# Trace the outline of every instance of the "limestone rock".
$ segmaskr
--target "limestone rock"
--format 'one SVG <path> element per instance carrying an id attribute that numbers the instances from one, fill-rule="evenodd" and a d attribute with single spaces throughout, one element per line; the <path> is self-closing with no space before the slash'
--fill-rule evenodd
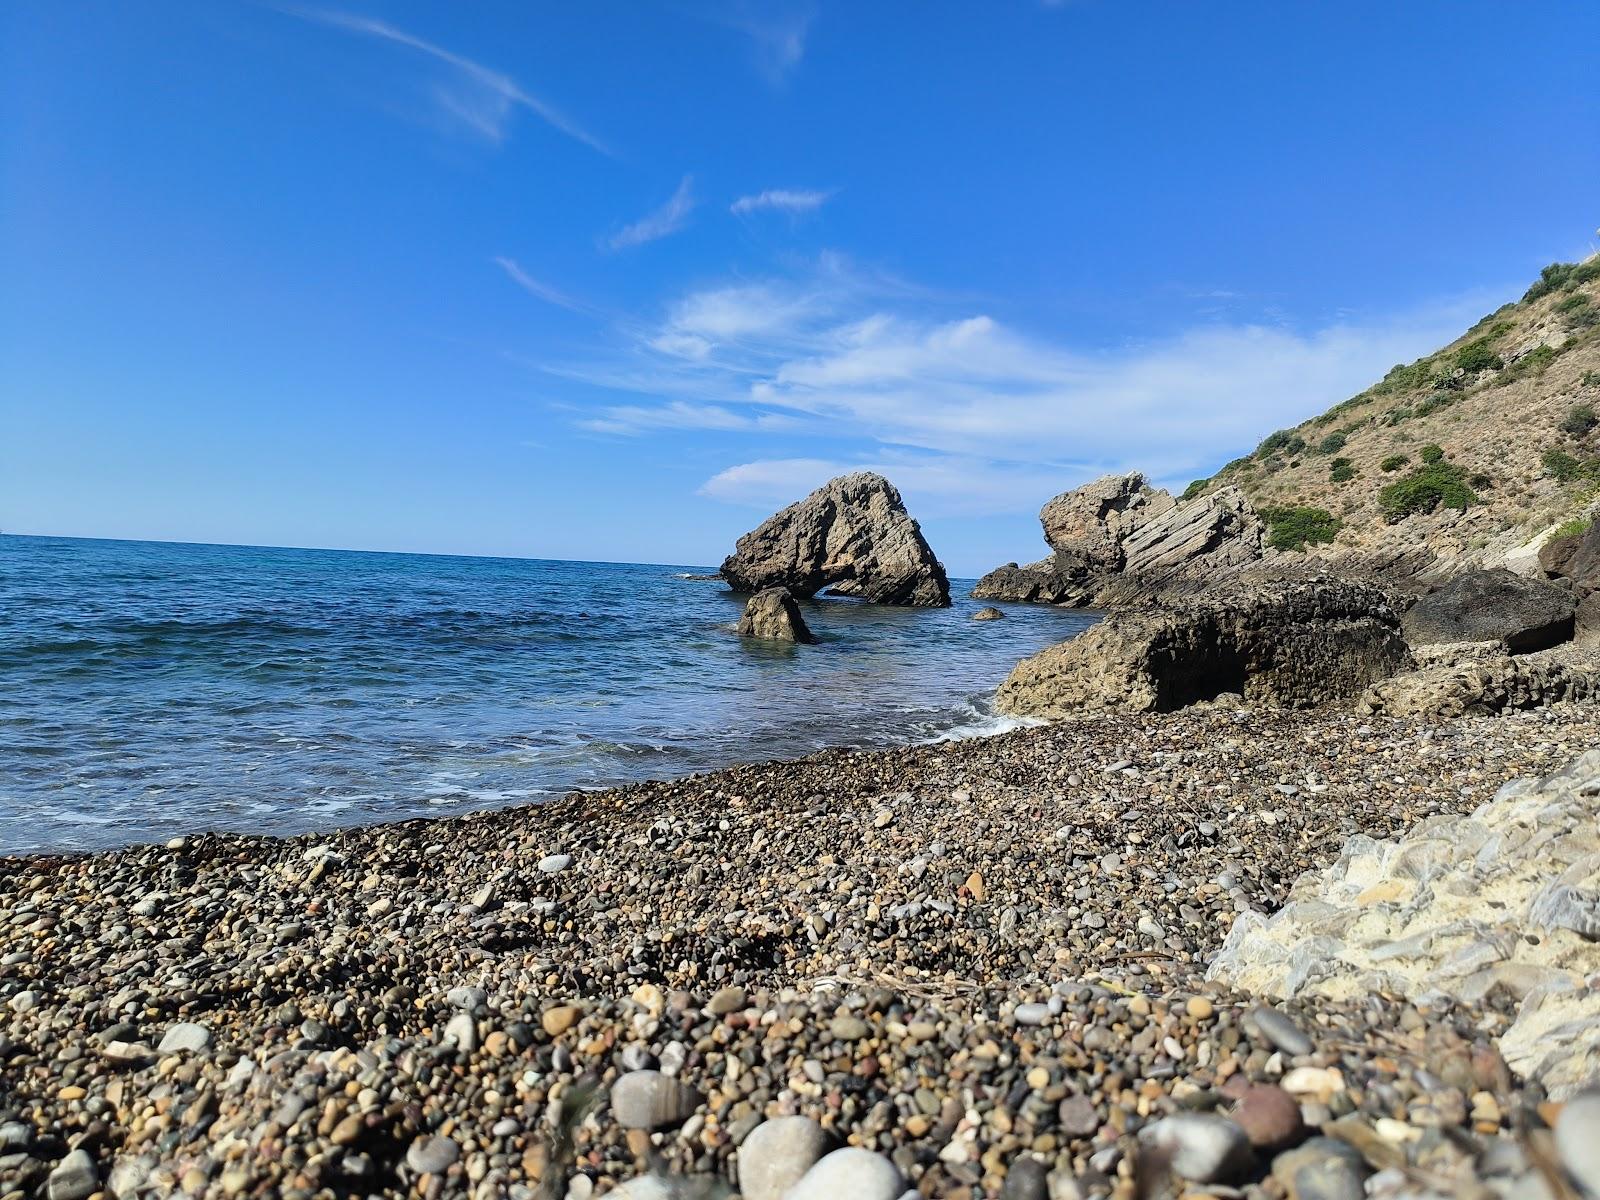
<path id="1" fill-rule="evenodd" d="M 720 571 L 734 591 L 752 593 L 781 586 L 806 599 L 825 589 L 877 603 L 921 607 L 947 607 L 950 603 L 947 577 L 894 486 L 884 477 L 867 471 L 838 477 L 742 536 Z"/>
<path id="2" fill-rule="evenodd" d="M 1363 585 L 1318 581 L 1305 583 L 1260 585 L 1221 594 L 1115 614 L 1082 634 L 1019 663 L 997 693 L 998 707 L 1012 714 L 1051 717 L 1096 710 L 1169 711 L 1228 693 L 1242 694 L 1248 702 L 1298 709 L 1357 694 L 1372 683 L 1412 664 L 1399 630 L 1399 619 L 1383 590 Z"/>
<path id="3" fill-rule="evenodd" d="M 797 602 L 785 587 L 766 588 L 750 598 L 738 623 L 737 632 L 742 636 L 775 641 L 802 643 L 813 643 L 817 640 L 808 628 Z"/>
<path id="4" fill-rule="evenodd" d="M 1402 625 L 1409 641 L 1418 644 L 1499 640 L 1514 654 L 1547 648 L 1573 638 L 1576 603 L 1571 593 L 1545 582 L 1524 578 L 1502 568 L 1462 574 L 1422 599 L 1407 612 Z"/>
<path id="5" fill-rule="evenodd" d="M 1151 488 L 1140 472 L 1105 476 L 1079 488 L 1060 494 L 1045 504 L 1039 515 L 1046 542 L 1058 557 L 1078 562 L 1092 570 L 1119 571 L 1124 564 L 1123 541 L 1149 520 L 1173 508 L 1174 501 L 1168 492 Z"/>
<path id="6" fill-rule="evenodd" d="M 1525 710 L 1560 702 L 1581 700 L 1600 695 L 1600 671 L 1546 658 L 1511 657 L 1502 653 L 1495 656 L 1428 667 L 1376 682 L 1357 702 L 1358 711 L 1374 715 L 1450 718 L 1466 715 L 1491 715 L 1513 710 Z"/>
<path id="7" fill-rule="evenodd" d="M 1567 534 L 1548 538 L 1538 547 L 1537 560 L 1540 568 L 1551 578 L 1570 577 L 1570 568 L 1572 561 L 1577 554 L 1583 541 L 1583 534 Z"/>
<path id="8" fill-rule="evenodd" d="M 1519 1001 L 1515 1021 L 1501 1038 L 1500 1050 L 1513 1071 L 1539 1082 L 1557 1098 L 1570 1094 L 1600 1073 L 1600 992 L 1587 983 L 1600 971 L 1600 751 L 1591 750 L 1569 768 L 1544 780 L 1514 780 L 1469 816 L 1432 816 L 1398 839 L 1350 838 L 1334 865 L 1299 877 L 1283 907 L 1270 918 L 1249 911 L 1240 915 L 1209 971 L 1210 977 L 1243 991 L 1286 997 L 1305 993 L 1346 999 L 1381 991 L 1416 1000 L 1439 993 L 1472 1003 L 1498 988 Z"/>

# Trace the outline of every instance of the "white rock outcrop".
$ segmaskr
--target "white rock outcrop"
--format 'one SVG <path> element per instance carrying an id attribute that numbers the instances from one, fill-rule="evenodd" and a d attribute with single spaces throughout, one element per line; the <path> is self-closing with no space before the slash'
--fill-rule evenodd
<path id="1" fill-rule="evenodd" d="M 1246 991 L 1284 997 L 1307 993 L 1345 999 L 1380 990 L 1419 1001 L 1441 994 L 1471 1003 L 1500 987 L 1518 1000 L 1517 1018 L 1500 1041 L 1507 1064 L 1560 1099 L 1600 1079 L 1600 749 L 1550 778 L 1514 780 L 1468 816 L 1428 818 L 1400 839 L 1351 838 L 1333 866 L 1301 876 L 1276 915 L 1242 914 L 1210 968 L 1210 977 Z"/>

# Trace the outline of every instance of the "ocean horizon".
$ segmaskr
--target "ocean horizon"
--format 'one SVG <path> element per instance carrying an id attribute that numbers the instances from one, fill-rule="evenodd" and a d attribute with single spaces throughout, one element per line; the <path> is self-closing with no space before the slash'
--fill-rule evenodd
<path id="1" fill-rule="evenodd" d="M 1041 606 L 1008 605 L 1006 621 L 972 622 L 971 580 L 953 580 L 951 609 L 898 609 L 821 596 L 804 607 L 820 645 L 790 646 L 741 640 L 733 631 L 743 603 L 700 564 L 638 564 L 415 553 L 5 535 L 0 547 L 0 853 L 97 850 L 207 830 L 278 835 L 527 803 L 567 793 L 802 755 L 832 746 L 876 747 L 995 732 L 1019 723 L 993 712 L 992 692 L 1016 660 L 1088 627 L 1096 615 Z"/>

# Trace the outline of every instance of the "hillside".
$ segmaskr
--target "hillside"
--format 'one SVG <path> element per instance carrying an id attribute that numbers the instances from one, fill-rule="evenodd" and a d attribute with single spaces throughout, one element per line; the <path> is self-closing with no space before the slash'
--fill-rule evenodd
<path id="1" fill-rule="evenodd" d="M 1600 492 L 1600 255 L 1578 264 L 1553 264 L 1522 298 L 1491 313 L 1449 345 L 1413 363 L 1396 366 L 1377 384 L 1308 421 L 1271 434 L 1252 452 L 1190 486 L 1186 499 L 1235 484 L 1268 520 L 1271 545 L 1314 553 L 1445 560 L 1455 564 L 1504 562 L 1560 523 L 1586 516 Z"/>

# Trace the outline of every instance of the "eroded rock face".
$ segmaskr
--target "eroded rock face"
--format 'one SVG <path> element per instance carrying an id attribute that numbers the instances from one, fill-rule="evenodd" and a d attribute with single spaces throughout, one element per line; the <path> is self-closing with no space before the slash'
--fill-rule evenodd
<path id="1" fill-rule="evenodd" d="M 1058 556 L 1097 571 L 1116 571 L 1123 568 L 1123 541 L 1149 520 L 1174 507 L 1170 493 L 1150 487 L 1140 472 L 1107 476 L 1057 496 L 1045 504 L 1039 515 L 1046 542 Z"/>
<path id="2" fill-rule="evenodd" d="M 1069 642 L 1061 643 L 1019 663 L 997 693 L 999 708 L 1019 716 L 1058 717 L 1088 711 L 1169 711 L 1226 694 L 1241 694 L 1247 702 L 1299 709 L 1358 694 L 1375 681 L 1412 665 L 1395 610 L 1382 588 L 1328 581 L 1257 585 L 1227 593 L 1114 614 Z"/>
<path id="3" fill-rule="evenodd" d="M 986 574 L 978 581 L 971 594 L 973 598 L 1067 605 L 1082 605 L 1092 594 L 1094 585 L 1098 578 L 1081 569 L 1071 572 L 1061 570 L 1054 558 L 1025 566 L 1008 563 Z"/>
<path id="4" fill-rule="evenodd" d="M 1283 908 L 1270 918 L 1249 911 L 1240 915 L 1208 973 L 1238 989 L 1283 997 L 1305 993 L 1346 998 L 1382 991 L 1415 1000 L 1437 992 L 1473 1002 L 1499 987 L 1521 1000 L 1516 1020 L 1501 1040 L 1501 1051 L 1513 1071 L 1543 1084 L 1558 1099 L 1600 1074 L 1600 991 L 1586 984 L 1600 969 L 1600 751 L 1590 751 L 1567 770 L 1544 780 L 1515 780 L 1469 816 L 1430 817 L 1401 839 L 1351 838 L 1335 865 L 1300 877 Z"/>
<path id="5" fill-rule="evenodd" d="M 1531 709 L 1560 702 L 1584 700 L 1600 695 L 1600 671 L 1551 659 L 1512 657 L 1502 653 L 1473 660 L 1430 666 L 1375 683 L 1358 701 L 1357 710 L 1374 715 L 1452 718 L 1467 715 L 1496 715 L 1507 711 Z"/>
<path id="6" fill-rule="evenodd" d="M 809 597 L 824 589 L 877 603 L 921 607 L 942 607 L 950 605 L 948 578 L 894 486 L 879 474 L 860 472 L 833 479 L 796 504 L 790 505 L 738 540 L 735 552 L 722 563 L 721 575 L 735 591 L 754 593 L 773 587 L 787 588 L 794 596 Z"/>
<path id="7" fill-rule="evenodd" d="M 1404 617 L 1404 631 L 1409 641 L 1418 645 L 1499 640 L 1512 653 L 1534 652 L 1572 639 L 1576 604 L 1572 593 L 1543 581 L 1525 578 L 1502 568 L 1464 573 L 1418 601 Z"/>
<path id="8" fill-rule="evenodd" d="M 738 623 L 737 632 L 742 636 L 766 640 L 799 643 L 816 643 L 816 639 L 809 629 L 797 602 L 787 588 L 766 588 L 749 599 Z"/>

